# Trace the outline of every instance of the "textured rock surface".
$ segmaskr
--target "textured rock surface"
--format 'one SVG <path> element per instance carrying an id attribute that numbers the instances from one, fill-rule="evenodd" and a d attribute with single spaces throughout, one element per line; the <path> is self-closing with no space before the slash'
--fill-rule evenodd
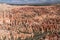
<path id="1" fill-rule="evenodd" d="M 55 6 L 16 6 L 4 5 L 6 4 L 2 5 L 4 6 L 0 5 L 0 39 L 3 40 L 60 40 L 60 6 L 59 5 Z"/>

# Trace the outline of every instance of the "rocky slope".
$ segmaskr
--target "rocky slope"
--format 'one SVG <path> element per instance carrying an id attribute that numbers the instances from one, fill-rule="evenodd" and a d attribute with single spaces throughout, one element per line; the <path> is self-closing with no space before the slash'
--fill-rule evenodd
<path id="1" fill-rule="evenodd" d="M 52 6 L 13 6 L 4 4 L 0 4 L 0 40 L 60 40 L 60 5 Z"/>

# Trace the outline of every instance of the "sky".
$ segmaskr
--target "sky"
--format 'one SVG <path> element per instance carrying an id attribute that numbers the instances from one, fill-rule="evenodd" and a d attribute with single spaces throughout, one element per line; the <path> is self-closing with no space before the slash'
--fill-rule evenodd
<path id="1" fill-rule="evenodd" d="M 60 2 L 60 0 L 0 0 L 0 3 L 5 3 L 16 4 L 26 4 L 33 3 L 31 4 L 36 3 L 54 3 L 58 2 L 56 3 Z"/>

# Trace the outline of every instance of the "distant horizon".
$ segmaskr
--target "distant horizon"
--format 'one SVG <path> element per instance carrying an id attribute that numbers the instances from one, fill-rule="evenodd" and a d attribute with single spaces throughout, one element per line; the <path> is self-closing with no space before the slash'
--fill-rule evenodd
<path id="1" fill-rule="evenodd" d="M 0 4 L 7 5 L 14 5 L 21 6 L 25 5 L 32 6 L 46 6 L 55 5 L 59 5 L 56 3 L 51 4 L 49 3 L 45 3 L 41 4 L 43 3 L 38 4 L 34 3 L 35 4 L 14 4 L 4 3 L 0 3 Z"/>
<path id="2" fill-rule="evenodd" d="M 0 3 L 12 4 L 41 4 L 46 3 L 44 4 L 50 3 L 51 4 L 56 3 L 60 3 L 60 0 L 0 0 Z"/>

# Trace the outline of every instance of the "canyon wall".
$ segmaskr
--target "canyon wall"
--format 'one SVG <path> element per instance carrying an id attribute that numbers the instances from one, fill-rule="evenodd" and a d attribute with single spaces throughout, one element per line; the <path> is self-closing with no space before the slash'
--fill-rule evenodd
<path id="1" fill-rule="evenodd" d="M 0 4 L 0 39 L 3 40 L 60 40 L 60 5 L 50 6 L 13 6 L 4 4 Z"/>

